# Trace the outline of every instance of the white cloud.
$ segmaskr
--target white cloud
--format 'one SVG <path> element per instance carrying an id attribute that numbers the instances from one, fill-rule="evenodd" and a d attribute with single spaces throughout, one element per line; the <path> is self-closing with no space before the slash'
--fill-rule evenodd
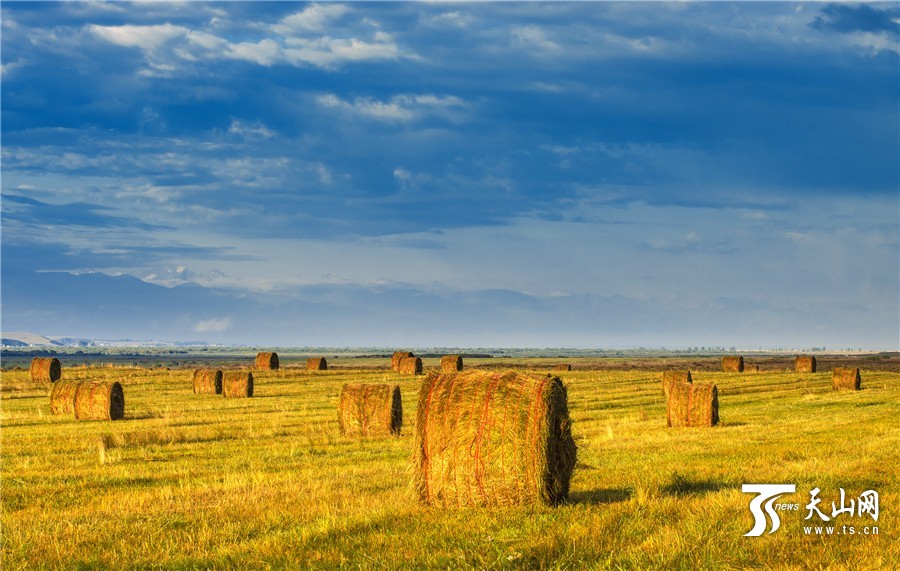
<path id="1" fill-rule="evenodd" d="M 285 36 L 302 31 L 318 31 L 324 28 L 326 24 L 333 20 L 338 18 L 348 12 L 349 8 L 343 4 L 313 4 L 302 11 L 285 17 L 277 24 L 272 29 Z"/>
<path id="2" fill-rule="evenodd" d="M 377 60 L 396 60 L 400 54 L 400 50 L 390 35 L 384 32 L 376 32 L 373 42 L 355 38 L 346 39 L 342 38 L 323 37 L 310 39 L 306 38 L 288 38 L 285 42 L 285 58 L 293 64 L 307 63 L 324 68 L 330 68 L 345 62 L 355 62 Z"/>
<path id="3" fill-rule="evenodd" d="M 90 25 L 89 30 L 98 37 L 114 44 L 127 47 L 137 47 L 145 51 L 154 51 L 165 43 L 177 38 L 186 36 L 188 32 L 187 28 L 170 24 L 144 26 L 134 25 L 109 26 Z"/>
<path id="4" fill-rule="evenodd" d="M 194 331 L 199 333 L 208 332 L 221 332 L 230 329 L 232 325 L 232 320 L 228 317 L 223 318 L 215 318 L 198 322 L 194 327 Z"/>
<path id="5" fill-rule="evenodd" d="M 548 38 L 545 32 L 540 28 L 536 26 L 515 26 L 510 29 L 513 38 L 518 44 L 536 48 L 542 51 L 556 51 L 560 49 L 559 45 Z"/>
<path id="6" fill-rule="evenodd" d="M 226 57 L 253 62 L 265 66 L 270 66 L 284 57 L 284 51 L 281 45 L 273 40 L 269 39 L 264 39 L 256 43 L 248 42 L 243 42 L 236 44 L 229 44 L 227 49 L 224 54 Z"/>
<path id="7" fill-rule="evenodd" d="M 234 118 L 229 129 L 229 133 L 238 135 L 248 140 L 260 140 L 269 139 L 277 136 L 276 132 L 270 129 L 264 124 L 255 122 L 251 123 L 245 122 Z"/>
<path id="8" fill-rule="evenodd" d="M 352 101 L 344 100 L 333 94 L 324 94 L 316 97 L 316 103 L 323 107 L 339 109 L 369 118 L 384 121 L 408 121 L 426 114 L 439 114 L 451 110 L 463 109 L 468 105 L 458 97 L 447 95 L 421 94 L 400 94 L 395 96 L 388 101 L 379 101 L 368 98 L 357 98 Z"/>
<path id="9" fill-rule="evenodd" d="M 430 21 L 434 24 L 441 25 L 450 25 L 462 28 L 468 27 L 473 23 L 474 19 L 470 14 L 465 14 L 458 11 L 452 11 L 439 14 L 435 16 L 431 17 Z"/>

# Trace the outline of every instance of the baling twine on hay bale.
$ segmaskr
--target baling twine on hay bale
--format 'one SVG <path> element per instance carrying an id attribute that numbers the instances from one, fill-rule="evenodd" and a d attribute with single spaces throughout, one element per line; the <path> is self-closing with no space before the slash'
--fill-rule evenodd
<path id="1" fill-rule="evenodd" d="M 852 368 L 838 367 L 833 370 L 832 381 L 832 390 L 852 390 L 856 391 L 861 390 L 861 380 L 859 368 Z"/>
<path id="2" fill-rule="evenodd" d="M 459 355 L 444 355 L 441 360 L 441 370 L 444 372 L 458 372 L 463 370 L 463 358 Z"/>
<path id="3" fill-rule="evenodd" d="M 255 368 L 261 370 L 279 370 L 279 361 L 277 353 L 271 352 L 259 352 L 256 357 L 255 364 Z"/>
<path id="4" fill-rule="evenodd" d="M 196 394 L 222 394 L 223 371 L 214 369 L 196 369 L 193 375 L 193 392 Z"/>
<path id="5" fill-rule="evenodd" d="M 439 506 L 500 506 L 526 504 L 556 504 L 568 498 L 570 478 L 576 462 L 577 451 L 571 432 L 566 389 L 558 377 L 535 376 L 512 371 L 495 373 L 472 370 L 459 373 L 431 373 L 423 381 L 420 389 L 416 421 L 413 484 L 421 503 Z"/>
<path id="6" fill-rule="evenodd" d="M 690 371 L 664 371 L 662 375 L 662 383 L 664 395 L 665 395 L 667 399 L 671 391 L 671 386 L 675 383 L 680 382 L 687 383 L 691 383 L 692 379 Z"/>
<path id="7" fill-rule="evenodd" d="M 669 395 L 667 399 L 667 426 L 672 427 L 709 427 L 717 425 L 719 421 L 718 408 L 718 393 L 716 385 L 703 383 L 675 383 L 671 385 Z"/>
<path id="8" fill-rule="evenodd" d="M 340 429 L 342 434 L 354 436 L 386 436 L 399 434 L 402 426 L 402 403 L 399 385 L 379 384 L 345 384 L 342 389 L 338 405 Z"/>
<path id="9" fill-rule="evenodd" d="M 54 383 L 61 379 L 61 368 L 60 361 L 56 358 L 34 357 L 31 362 L 30 367 L 30 376 L 33 382 L 50 383 Z"/>
<path id="10" fill-rule="evenodd" d="M 405 357 L 414 357 L 414 353 L 407 351 L 395 351 L 392 355 L 392 369 L 399 372 L 399 364 L 401 359 Z"/>

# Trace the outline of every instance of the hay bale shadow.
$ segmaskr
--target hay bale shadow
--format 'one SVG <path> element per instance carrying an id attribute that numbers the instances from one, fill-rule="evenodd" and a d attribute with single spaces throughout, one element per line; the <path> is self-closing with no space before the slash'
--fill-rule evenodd
<path id="1" fill-rule="evenodd" d="M 626 501 L 630 499 L 633 493 L 632 489 L 604 488 L 599 489 L 582 491 L 570 491 L 568 503 L 573 504 L 583 504 L 598 505 L 609 504 Z"/>

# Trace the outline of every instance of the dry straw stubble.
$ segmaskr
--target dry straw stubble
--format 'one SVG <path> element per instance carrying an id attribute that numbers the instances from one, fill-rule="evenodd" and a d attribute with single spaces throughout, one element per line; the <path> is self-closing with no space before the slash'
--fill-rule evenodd
<path id="1" fill-rule="evenodd" d="M 356 436 L 385 436 L 399 434 L 402 426 L 402 403 L 399 385 L 379 384 L 345 384 L 342 389 L 338 405 L 338 415 L 342 434 Z"/>
<path id="2" fill-rule="evenodd" d="M 244 371 L 230 371 L 223 374 L 222 389 L 222 393 L 225 398 L 248 398 L 253 396 L 254 392 L 254 379 L 252 373 Z"/>
<path id="3" fill-rule="evenodd" d="M 444 355 L 441 360 L 441 370 L 444 372 L 458 372 L 463 370 L 463 358 L 459 355 Z"/>
<path id="4" fill-rule="evenodd" d="M 859 368 L 852 368 L 838 367 L 833 370 L 832 379 L 832 390 L 852 390 L 856 391 L 861 390 L 861 380 Z"/>
<path id="5" fill-rule="evenodd" d="M 56 358 L 36 357 L 32 359 L 30 367 L 30 376 L 32 381 L 46 383 L 54 383 L 61 379 L 61 368 L 60 361 Z"/>
<path id="6" fill-rule="evenodd" d="M 703 383 L 685 383 L 677 382 L 671 385 L 667 401 L 667 426 L 672 427 L 709 427 L 717 425 L 719 421 L 718 408 L 718 393 L 716 385 Z"/>
<path id="7" fill-rule="evenodd" d="M 211 369 L 196 369 L 193 375 L 193 392 L 196 394 L 222 394 L 223 373 L 221 370 Z"/>
<path id="8" fill-rule="evenodd" d="M 417 410 L 414 450 L 414 487 L 421 502 L 427 505 L 446 506 L 499 506 L 529 504 L 556 504 L 566 499 L 577 453 L 568 412 L 566 388 L 558 377 L 535 376 L 512 371 L 496 373 L 473 370 L 459 373 L 430 373 L 421 385 Z"/>
<path id="9" fill-rule="evenodd" d="M 277 353 L 271 352 L 259 352 L 256 357 L 255 364 L 256 369 L 261 370 L 279 370 L 279 359 Z"/>

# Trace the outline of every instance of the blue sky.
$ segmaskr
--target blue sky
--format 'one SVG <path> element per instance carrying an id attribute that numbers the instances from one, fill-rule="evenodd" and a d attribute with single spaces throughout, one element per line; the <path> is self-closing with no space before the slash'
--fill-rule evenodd
<path id="1" fill-rule="evenodd" d="M 897 348 L 900 334 L 900 221 L 900 9 L 897 4 L 753 3 L 95 3 L 2 3 L 2 216 L 3 328 L 52 335 L 183 339 L 292 345 L 601 346 L 812 346 Z M 126 299 L 119 323 L 102 319 L 103 299 Z M 181 306 L 184 287 L 198 288 L 200 298 Z"/>

